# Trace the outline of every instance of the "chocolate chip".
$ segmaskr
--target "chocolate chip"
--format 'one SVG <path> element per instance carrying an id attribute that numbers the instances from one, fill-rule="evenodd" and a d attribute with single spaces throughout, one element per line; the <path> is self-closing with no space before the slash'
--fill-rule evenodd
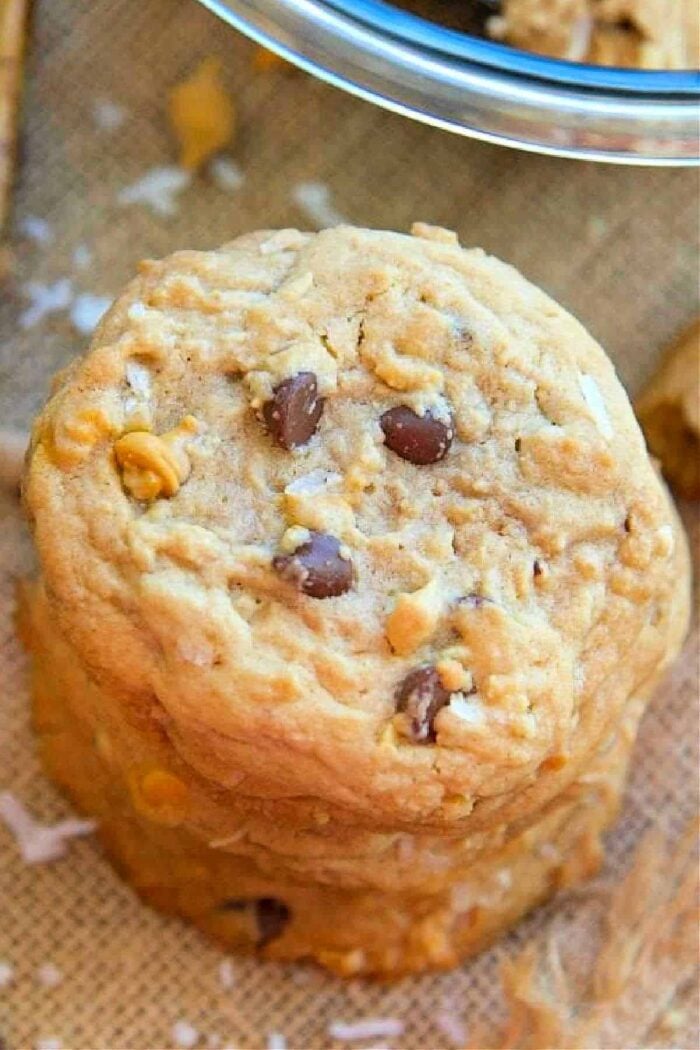
<path id="1" fill-rule="evenodd" d="M 544 570 L 541 563 L 539 559 L 535 559 L 533 565 L 533 576 L 538 577 L 542 575 Z"/>
<path id="2" fill-rule="evenodd" d="M 322 599 L 339 596 L 345 593 L 351 588 L 353 579 L 353 568 L 351 560 L 341 556 L 341 545 L 335 537 L 323 533 L 311 532 L 309 540 L 298 547 L 293 554 L 278 555 L 273 560 L 273 567 L 285 579 L 291 582 L 303 593 L 315 598 Z"/>
<path id="3" fill-rule="evenodd" d="M 258 899 L 255 903 L 255 913 L 259 934 L 258 946 L 263 946 L 281 935 L 291 916 L 290 908 L 281 901 L 275 898 L 265 898 Z"/>
<path id="4" fill-rule="evenodd" d="M 409 673 L 398 688 L 396 696 L 399 711 L 405 713 L 409 719 L 412 739 L 417 742 L 431 742 L 436 739 L 433 725 L 435 717 L 441 708 L 448 704 L 451 694 L 445 689 L 435 668 L 428 665 L 416 669 Z"/>
<path id="5" fill-rule="evenodd" d="M 245 911 L 251 908 L 255 918 L 257 933 L 257 947 L 262 947 L 274 939 L 280 936 L 291 917 L 291 912 L 287 905 L 278 899 L 270 897 L 264 897 L 252 900 L 233 898 L 225 900 L 219 907 L 224 911 Z"/>
<path id="6" fill-rule="evenodd" d="M 269 431 L 276 442 L 283 448 L 289 450 L 304 444 L 311 438 L 315 431 L 323 411 L 324 400 L 319 397 L 316 376 L 310 372 L 302 372 L 282 382 L 274 388 L 272 399 L 264 404 L 262 408 L 263 417 Z"/>
<path id="7" fill-rule="evenodd" d="M 402 458 L 417 465 L 433 464 L 444 458 L 452 443 L 454 432 L 452 420 L 448 423 L 438 418 L 429 410 L 420 416 L 407 406 L 396 406 L 381 415 L 380 424 L 385 436 L 385 443 L 393 451 Z"/>

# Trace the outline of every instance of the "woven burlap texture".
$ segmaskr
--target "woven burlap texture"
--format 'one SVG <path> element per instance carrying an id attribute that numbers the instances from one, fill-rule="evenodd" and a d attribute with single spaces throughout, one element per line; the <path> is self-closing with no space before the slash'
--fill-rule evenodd
<path id="1" fill-rule="evenodd" d="M 323 181 L 338 212 L 357 224 L 405 229 L 415 217 L 459 230 L 463 244 L 480 244 L 513 263 L 576 313 L 608 349 L 632 393 L 648 377 L 661 346 L 696 311 L 698 178 L 691 172 L 616 169 L 534 157 L 464 140 L 395 117 L 285 68 L 260 71 L 253 66 L 254 47 L 191 0 L 37 0 L 30 42 L 19 170 L 8 237 L 15 259 L 14 275 L 0 286 L 0 425 L 25 426 L 47 391 L 50 375 L 84 345 L 64 310 L 25 330 L 18 326 L 29 282 L 72 278 L 74 292 L 114 295 L 143 256 L 160 256 L 180 246 L 212 247 L 250 228 L 310 224 L 293 195 L 299 182 Z M 149 911 L 116 876 L 90 838 L 72 843 L 66 857 L 49 865 L 24 866 L 10 834 L 0 825 L 0 962 L 12 966 L 12 979 L 0 991 L 0 1042 L 15 1050 L 52 1038 L 75 1050 L 170 1047 L 175 1022 L 185 1020 L 199 1030 L 199 1046 L 263 1047 L 272 1032 L 283 1033 L 290 1048 L 333 1046 L 328 1023 L 379 1017 L 403 1021 L 403 1035 L 379 1042 L 401 1048 L 444 1048 L 462 1040 L 446 1034 L 444 1017 L 461 1018 L 472 1033 L 492 1028 L 502 1008 L 500 964 L 555 927 L 584 959 L 600 912 L 600 893 L 620 880 L 645 829 L 658 825 L 673 841 L 697 810 L 697 649 L 692 642 L 661 688 L 644 722 L 622 820 L 609 837 L 607 867 L 591 889 L 544 908 L 489 952 L 453 973 L 408 980 L 389 986 L 336 980 L 312 969 L 233 960 L 234 987 L 225 991 L 217 977 L 222 955 L 190 928 Z M 246 179 L 236 192 L 226 192 L 204 175 L 182 193 L 177 214 L 168 219 L 116 203 L 120 189 L 175 158 L 164 115 L 167 89 L 207 54 L 219 55 L 239 113 L 239 134 L 232 152 Z M 11 626 L 15 579 L 31 567 L 31 551 L 15 502 L 0 500 L 0 790 L 10 790 L 44 821 L 59 819 L 68 808 L 40 773 L 28 721 L 26 665 Z M 605 1046 L 694 1046 L 697 1041 L 696 1000 L 681 987 L 660 1008 L 684 1002 L 671 1018 L 681 1026 L 652 1034 L 647 1014 L 621 1036 L 607 1032 Z M 125 120 L 111 131 L 95 122 L 95 105 L 108 101 L 124 107 Z M 41 245 L 21 233 L 28 215 L 48 221 L 52 238 Z M 53 989 L 43 986 L 36 973 L 45 962 L 57 966 L 61 979 Z M 78 245 L 88 248 L 93 260 L 81 270 L 72 256 Z"/>

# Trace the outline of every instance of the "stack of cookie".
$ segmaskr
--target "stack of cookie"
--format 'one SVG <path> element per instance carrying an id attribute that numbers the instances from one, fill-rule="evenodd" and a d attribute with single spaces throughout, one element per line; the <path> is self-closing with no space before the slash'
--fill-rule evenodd
<path id="1" fill-rule="evenodd" d="M 630 406 L 604 353 L 576 321 L 510 268 L 478 250 L 465 251 L 448 232 L 417 224 L 411 237 L 344 227 L 312 235 L 290 230 L 255 233 L 211 253 L 185 252 L 145 265 L 99 326 L 89 354 L 62 374 L 34 429 L 24 491 L 39 553 L 41 575 L 25 589 L 21 622 L 33 658 L 35 719 L 46 766 L 82 810 L 97 817 L 103 842 L 120 869 L 150 902 L 188 917 L 233 948 L 280 959 L 312 958 L 343 974 L 393 974 L 452 964 L 476 950 L 554 890 L 596 870 L 601 832 L 615 812 L 637 723 L 650 689 L 680 644 L 687 616 L 688 554 L 673 511 L 649 461 Z"/>

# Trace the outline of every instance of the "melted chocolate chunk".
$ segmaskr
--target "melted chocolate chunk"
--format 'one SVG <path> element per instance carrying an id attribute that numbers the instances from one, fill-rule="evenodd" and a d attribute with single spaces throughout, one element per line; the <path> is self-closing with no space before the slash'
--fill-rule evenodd
<path id="1" fill-rule="evenodd" d="M 305 444 L 315 432 L 323 410 L 324 401 L 319 396 L 316 376 L 310 372 L 302 372 L 284 381 L 274 388 L 272 399 L 263 405 L 262 414 L 266 425 L 275 442 L 285 449 L 289 450 Z"/>
<path id="2" fill-rule="evenodd" d="M 309 540 L 297 548 L 293 554 L 277 555 L 273 560 L 273 567 L 282 577 L 295 585 L 300 591 L 309 596 L 320 599 L 339 596 L 345 593 L 351 588 L 353 580 L 353 568 L 351 560 L 341 557 L 341 545 L 335 537 L 323 533 L 311 532 Z"/>
<path id="3" fill-rule="evenodd" d="M 431 742 L 435 741 L 434 720 L 438 712 L 449 703 L 451 694 L 442 684 L 437 670 L 432 666 L 422 666 L 409 673 L 398 688 L 396 695 L 398 710 L 406 713 L 410 721 L 412 739 L 417 742 Z"/>
<path id="4" fill-rule="evenodd" d="M 255 913 L 259 934 L 258 946 L 262 947 L 281 935 L 291 917 L 290 909 L 281 901 L 275 898 L 265 898 L 258 899 L 255 903 Z"/>
<path id="5" fill-rule="evenodd" d="M 234 898 L 226 900 L 219 906 L 222 911 L 244 911 L 252 908 L 255 919 L 257 931 L 257 946 L 262 947 L 282 934 L 284 929 L 291 917 L 291 912 L 287 905 L 278 899 L 269 897 L 265 897 L 252 900 L 247 900 Z"/>
<path id="6" fill-rule="evenodd" d="M 381 415 L 380 424 L 385 436 L 385 444 L 400 457 L 416 465 L 424 465 L 436 463 L 444 458 L 452 443 L 454 432 L 453 422 L 447 423 L 433 415 L 430 409 L 420 416 L 407 406 L 396 406 Z"/>

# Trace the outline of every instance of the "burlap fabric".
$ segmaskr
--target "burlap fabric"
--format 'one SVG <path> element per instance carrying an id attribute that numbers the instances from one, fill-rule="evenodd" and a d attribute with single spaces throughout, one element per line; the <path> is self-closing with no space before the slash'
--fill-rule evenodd
<path id="1" fill-rule="evenodd" d="M 698 183 L 693 172 L 616 169 L 545 159 L 464 141 L 385 113 L 294 72 L 253 69 L 254 48 L 190 0 L 38 0 L 31 36 L 20 167 L 9 237 L 15 258 L 15 275 L 0 285 L 0 425 L 25 425 L 46 392 L 50 375 L 84 344 L 63 310 L 24 330 L 18 327 L 29 282 L 72 278 L 74 291 L 110 295 L 129 277 L 138 259 L 184 246 L 211 247 L 256 226 L 309 225 L 292 192 L 303 180 L 327 182 L 335 208 L 354 223 L 406 229 L 414 217 L 455 228 L 466 245 L 480 244 L 518 266 L 577 314 L 607 348 L 632 392 L 645 380 L 664 341 L 696 312 Z M 192 930 L 142 907 L 88 839 L 73 843 L 66 857 L 50 865 L 25 866 L 11 837 L 0 825 L 0 961 L 13 969 L 0 991 L 0 1042 L 15 1050 L 53 1039 L 74 1050 L 173 1047 L 173 1024 L 185 1020 L 199 1031 L 199 1046 L 261 1047 L 276 1031 L 294 1048 L 335 1046 L 327 1025 L 372 1017 L 396 1018 L 405 1026 L 401 1035 L 373 1041 L 402 1048 L 442 1048 L 462 1042 L 449 1020 L 462 1019 L 470 1031 L 488 1032 L 502 1009 L 499 963 L 555 925 L 585 958 L 597 906 L 594 891 L 545 908 L 494 949 L 454 973 L 403 981 L 391 987 L 336 980 L 312 970 L 233 961 L 233 988 L 223 989 L 217 972 L 223 956 Z M 608 862 L 595 890 L 618 883 L 645 828 L 659 824 L 672 840 L 697 811 L 697 648 L 692 642 L 658 694 L 644 722 L 623 818 L 609 838 Z M 240 117 L 234 154 L 246 181 L 233 193 L 202 177 L 182 193 L 178 213 L 167 220 L 139 206 L 119 207 L 117 194 L 152 167 L 173 162 L 173 147 L 163 115 L 167 90 L 203 56 L 220 54 Z M 38 768 L 28 724 L 25 663 L 11 627 L 14 579 L 30 566 L 30 552 L 16 506 L 0 500 L 0 790 L 10 790 L 42 820 L 56 820 L 67 810 Z M 673 987 L 654 1014 L 671 1009 L 671 1027 L 653 1027 L 648 1009 L 594 1046 L 696 1046 L 697 1000 L 692 987 Z M 112 131 L 95 123 L 94 106 L 107 100 L 124 107 L 126 119 Z M 47 220 L 52 238 L 41 245 L 20 233 L 28 215 Z M 48 989 L 37 970 L 47 962 L 59 969 L 60 982 Z M 93 261 L 81 268 L 73 257 L 78 245 L 88 247 Z M 647 1006 L 653 987 L 639 994 Z"/>

